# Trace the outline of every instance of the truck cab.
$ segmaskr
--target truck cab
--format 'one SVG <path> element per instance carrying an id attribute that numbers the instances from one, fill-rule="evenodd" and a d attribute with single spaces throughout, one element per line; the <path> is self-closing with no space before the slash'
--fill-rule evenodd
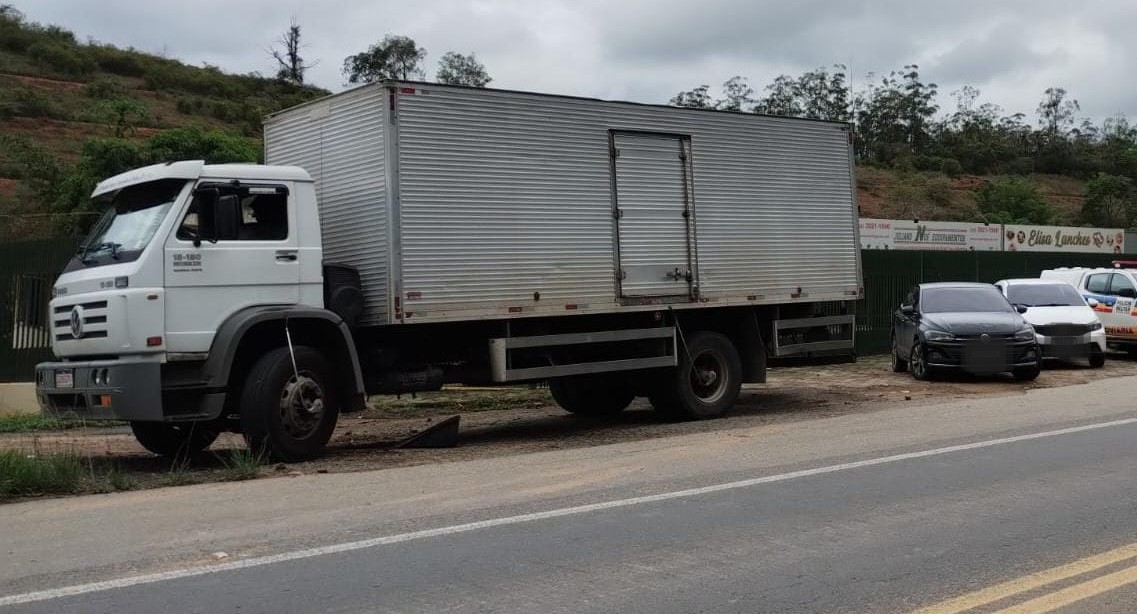
<path id="1" fill-rule="evenodd" d="M 245 382 L 235 383 L 256 366 L 239 364 L 237 342 L 289 348 L 289 362 L 295 364 L 297 343 L 289 343 L 289 319 L 325 321 L 325 334 L 339 346 L 351 346 L 342 318 L 326 309 L 320 228 L 312 179 L 300 168 L 237 164 L 211 165 L 197 160 L 144 167 L 102 181 L 91 196 L 105 211 L 55 283 L 50 309 L 53 351 L 58 361 L 37 365 L 37 397 L 44 411 L 60 417 L 129 420 L 141 444 L 160 455 L 205 448 L 230 421 L 239 420 L 235 400 Z M 301 405 L 299 423 L 312 424 L 317 411 L 333 412 L 327 403 L 338 384 L 317 381 L 293 367 L 291 389 L 296 393 L 279 404 Z M 292 423 L 298 437 L 324 436 Z M 270 430 L 285 427 L 269 425 L 260 438 L 272 448 Z M 243 334 L 261 324 L 260 337 Z M 245 351 L 263 353 L 264 347 Z"/>

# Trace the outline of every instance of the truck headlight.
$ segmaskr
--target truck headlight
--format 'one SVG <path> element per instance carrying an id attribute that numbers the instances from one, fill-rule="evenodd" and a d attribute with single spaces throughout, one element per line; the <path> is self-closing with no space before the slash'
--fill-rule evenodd
<path id="1" fill-rule="evenodd" d="M 1014 338 L 1017 341 L 1032 341 L 1036 338 L 1034 329 L 1028 327 L 1020 330 L 1015 333 Z"/>
<path id="2" fill-rule="evenodd" d="M 931 330 L 924 333 L 925 341 L 933 342 L 952 341 L 956 339 L 955 335 L 951 333 L 943 331 Z"/>

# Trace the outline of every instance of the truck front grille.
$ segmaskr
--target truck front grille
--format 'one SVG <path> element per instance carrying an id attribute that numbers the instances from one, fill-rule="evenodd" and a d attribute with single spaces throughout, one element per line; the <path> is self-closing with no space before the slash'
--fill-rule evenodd
<path id="1" fill-rule="evenodd" d="M 53 335 L 57 341 L 72 341 L 85 339 L 104 338 L 109 336 L 107 307 L 109 303 L 105 300 L 63 305 L 58 305 L 53 308 L 52 325 Z"/>

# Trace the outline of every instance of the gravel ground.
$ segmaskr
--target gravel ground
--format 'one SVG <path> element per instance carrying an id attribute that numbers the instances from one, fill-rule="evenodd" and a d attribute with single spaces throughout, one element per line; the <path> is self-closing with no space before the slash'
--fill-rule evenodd
<path id="1" fill-rule="evenodd" d="M 375 399 L 367 411 L 342 417 L 326 456 L 316 461 L 291 465 L 270 465 L 261 469 L 261 476 L 358 471 L 577 447 L 808 420 L 856 412 L 869 412 L 906 403 L 930 403 L 977 396 L 1022 394 L 1027 389 L 1075 385 L 1112 377 L 1137 375 L 1137 363 L 1121 355 L 1111 355 L 1104 368 L 1096 370 L 1077 366 L 1057 366 L 1047 369 L 1035 383 L 1023 384 L 1006 377 L 980 379 L 966 377 L 936 382 L 916 382 L 907 374 L 891 374 L 883 357 L 866 357 L 854 364 L 773 369 L 766 385 L 746 385 L 738 404 L 727 418 L 701 422 L 671 423 L 659 421 L 644 399 L 636 400 L 628 411 L 607 420 L 583 419 L 568 415 L 553 404 L 545 388 L 453 388 L 413 397 Z M 132 487 L 142 488 L 219 480 L 229 477 L 223 459 L 209 456 L 176 466 L 145 451 L 135 441 L 126 426 L 0 435 L 0 449 L 15 449 L 35 453 L 70 452 L 102 465 L 110 464 L 132 476 Z M 396 449 L 397 442 L 450 415 L 462 416 L 459 447 L 447 449 Z M 245 446 L 238 435 L 224 434 L 210 450 L 222 457 Z"/>

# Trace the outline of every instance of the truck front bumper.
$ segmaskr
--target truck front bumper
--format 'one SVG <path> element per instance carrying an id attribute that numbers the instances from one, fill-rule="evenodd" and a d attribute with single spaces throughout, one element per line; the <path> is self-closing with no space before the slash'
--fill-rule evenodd
<path id="1" fill-rule="evenodd" d="M 40 408 L 45 414 L 65 419 L 157 421 L 166 420 L 163 413 L 161 363 L 151 360 L 118 359 L 102 361 L 40 363 L 36 368 L 36 392 Z"/>

